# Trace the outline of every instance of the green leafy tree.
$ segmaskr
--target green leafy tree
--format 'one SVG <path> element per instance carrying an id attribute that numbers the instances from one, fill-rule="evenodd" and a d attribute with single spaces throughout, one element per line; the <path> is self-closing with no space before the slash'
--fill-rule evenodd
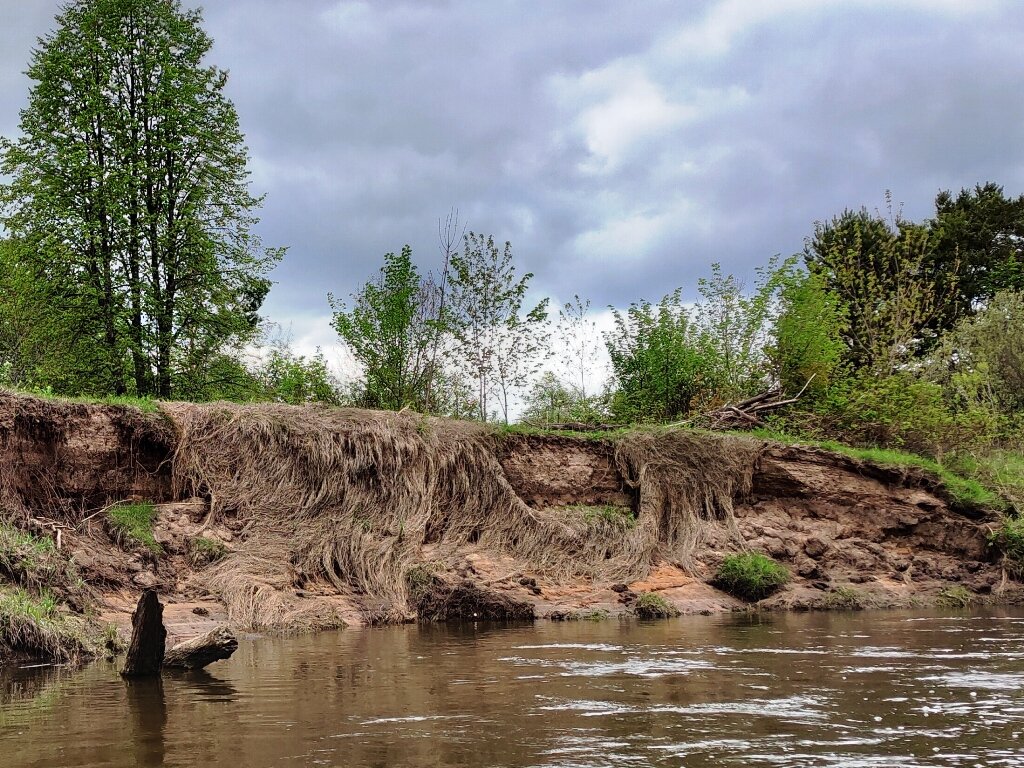
<path id="1" fill-rule="evenodd" d="M 435 347 L 438 331 L 438 289 L 431 280 L 422 278 L 412 260 L 412 249 L 406 245 L 399 254 L 387 253 L 377 279 L 366 283 L 359 293 L 353 294 L 351 308 L 330 294 L 329 300 L 334 311 L 332 324 L 364 369 L 365 388 L 360 400 L 368 407 L 398 410 L 406 406 L 425 412 L 431 411 L 432 390 L 436 390 L 438 367 L 435 363 Z"/>
<path id="2" fill-rule="evenodd" d="M 843 314 L 836 295 L 827 291 L 820 275 L 805 273 L 794 276 L 783 288 L 781 294 L 781 309 L 772 329 L 772 338 L 768 350 L 777 380 L 785 392 L 796 393 L 806 386 L 805 397 L 811 401 L 824 394 L 835 379 L 842 376 L 842 361 L 845 348 L 842 337 L 844 326 Z"/>
<path id="3" fill-rule="evenodd" d="M 804 255 L 807 266 L 840 301 L 845 321 L 843 334 L 848 360 L 857 368 L 866 368 L 884 374 L 894 371 L 928 342 L 929 328 L 942 313 L 945 298 L 928 267 L 934 247 L 933 235 L 926 227 L 902 220 L 897 216 L 888 221 L 863 209 L 857 212 L 847 211 L 826 224 L 819 224 L 806 246 Z M 952 291 L 956 278 L 949 276 L 941 290 Z"/>
<path id="4" fill-rule="evenodd" d="M 510 242 L 506 242 L 503 249 L 499 248 L 492 237 L 471 232 L 465 235 L 463 252 L 452 255 L 450 265 L 450 311 L 446 315 L 455 344 L 455 351 L 475 385 L 478 418 L 485 421 L 490 417 L 491 395 L 495 396 L 507 423 L 510 411 L 510 398 L 515 391 L 525 386 L 531 375 L 537 372 L 547 355 L 545 330 L 547 326 L 547 299 L 525 312 L 523 307 L 532 273 L 517 276 Z"/>
<path id="5" fill-rule="evenodd" d="M 615 326 L 605 337 L 617 388 L 612 405 L 613 414 L 621 421 L 668 421 L 687 415 L 718 391 L 720 370 L 716 350 L 692 320 L 681 300 L 681 289 L 677 289 L 655 305 L 645 300 L 631 305 L 624 313 L 613 309 Z"/>
<path id="6" fill-rule="evenodd" d="M 202 29 L 200 12 L 183 9 L 177 0 L 76 0 L 64 6 L 55 31 L 41 39 L 27 71 L 34 83 L 21 116 L 21 139 L 3 142 L 0 170 L 12 178 L 0 195 L 4 227 L 33 244 L 38 262 L 32 267 L 39 279 L 49 280 L 56 271 L 68 280 L 51 284 L 63 294 L 55 308 L 70 304 L 84 313 L 98 360 L 89 383 L 78 381 L 77 388 L 101 392 L 188 396 L 187 387 L 225 348 L 256 332 L 257 312 L 270 285 L 265 276 L 283 252 L 263 249 L 251 230 L 260 200 L 248 192 L 247 154 L 234 107 L 224 95 L 227 73 L 203 62 L 213 42 Z"/>
<path id="7" fill-rule="evenodd" d="M 935 201 L 936 215 L 930 226 L 937 236 L 930 266 L 935 279 L 939 283 L 952 272 L 956 274 L 956 284 L 936 326 L 947 330 L 959 319 L 967 316 L 986 304 L 1000 291 L 1024 292 L 1024 195 L 1013 198 L 1007 197 L 1001 187 L 993 183 L 986 183 L 971 190 L 963 189 L 955 196 L 949 191 L 940 192 Z"/>
<path id="8" fill-rule="evenodd" d="M 963 398 L 976 402 L 987 402 L 996 412 L 1024 414 L 1024 293 L 1002 291 L 997 293 L 973 316 L 964 318 L 944 338 L 929 361 L 928 372 L 930 378 L 950 388 L 952 401 L 963 403 Z"/>
<path id="9" fill-rule="evenodd" d="M 563 352 L 560 368 L 561 375 L 570 383 L 579 398 L 587 398 L 587 380 L 594 373 L 596 361 L 600 355 L 601 343 L 596 324 L 589 314 L 591 302 L 574 295 L 572 301 L 565 303 L 559 311 L 558 336 Z"/>
<path id="10" fill-rule="evenodd" d="M 773 321 L 778 310 L 780 289 L 792 278 L 795 256 L 780 264 L 778 257 L 773 257 L 765 267 L 758 268 L 754 291 L 746 292 L 741 281 L 732 275 L 725 275 L 718 263 L 712 264 L 712 276 L 698 282 L 701 299 L 696 306 L 695 320 L 705 340 L 716 353 L 713 359 L 718 368 L 719 399 L 729 399 L 749 395 L 764 389 L 769 383 L 770 374 L 767 353 Z"/>
<path id="11" fill-rule="evenodd" d="M 310 358 L 297 354 L 284 342 L 272 346 L 263 362 L 256 367 L 255 378 L 262 386 L 264 399 L 296 405 L 312 403 L 340 404 L 342 400 L 338 384 L 328 367 L 323 353 L 319 350 Z"/>

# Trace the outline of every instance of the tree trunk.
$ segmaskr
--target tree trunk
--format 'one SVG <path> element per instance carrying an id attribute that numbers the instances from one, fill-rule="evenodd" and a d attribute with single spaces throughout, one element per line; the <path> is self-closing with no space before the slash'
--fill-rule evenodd
<path id="1" fill-rule="evenodd" d="M 226 626 L 221 626 L 208 633 L 177 644 L 166 653 L 163 663 L 164 668 L 199 669 L 215 661 L 229 658 L 238 647 L 238 641 L 230 630 Z"/>
<path id="2" fill-rule="evenodd" d="M 154 590 L 149 589 L 144 592 L 132 617 L 133 632 L 124 667 L 121 672 L 122 676 L 135 677 L 159 675 L 164 657 L 166 634 L 162 621 L 162 606 Z"/>

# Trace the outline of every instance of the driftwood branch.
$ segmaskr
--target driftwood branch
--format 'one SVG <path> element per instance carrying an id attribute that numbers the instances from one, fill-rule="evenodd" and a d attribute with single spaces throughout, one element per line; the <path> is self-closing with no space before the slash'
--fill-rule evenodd
<path id="1" fill-rule="evenodd" d="M 220 626 L 208 633 L 179 643 L 173 647 L 165 654 L 163 664 L 164 668 L 198 669 L 216 661 L 229 658 L 238 647 L 238 641 L 230 630 L 224 626 Z"/>
<path id="2" fill-rule="evenodd" d="M 746 429 L 760 427 L 766 425 L 760 415 L 798 402 L 814 378 L 813 374 L 794 397 L 785 397 L 781 388 L 776 387 L 734 404 L 727 404 L 702 415 L 698 421 L 701 426 L 714 430 Z"/>

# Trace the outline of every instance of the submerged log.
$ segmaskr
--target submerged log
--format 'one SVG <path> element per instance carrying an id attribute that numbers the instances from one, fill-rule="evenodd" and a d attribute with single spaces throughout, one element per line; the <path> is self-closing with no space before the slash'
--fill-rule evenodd
<path id="1" fill-rule="evenodd" d="M 148 589 L 143 592 L 132 618 L 133 632 L 124 667 L 121 672 L 122 677 L 138 677 L 159 675 L 164 657 L 166 634 L 162 621 L 163 608 L 154 590 Z"/>
<path id="2" fill-rule="evenodd" d="M 208 633 L 177 644 L 168 651 L 164 657 L 163 664 L 164 668 L 198 669 L 216 661 L 229 658 L 238 647 L 238 641 L 230 630 L 225 626 L 220 626 Z"/>

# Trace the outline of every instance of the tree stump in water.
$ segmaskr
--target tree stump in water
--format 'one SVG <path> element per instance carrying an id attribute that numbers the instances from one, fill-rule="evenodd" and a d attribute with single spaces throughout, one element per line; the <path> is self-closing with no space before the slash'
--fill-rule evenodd
<path id="1" fill-rule="evenodd" d="M 229 658 L 238 647 L 238 641 L 230 630 L 224 626 L 220 626 L 208 633 L 177 644 L 166 653 L 163 660 L 163 667 L 168 668 L 199 669 L 215 661 Z"/>
<path id="2" fill-rule="evenodd" d="M 132 618 L 133 632 L 124 667 L 121 672 L 122 677 L 135 677 L 159 675 L 164 659 L 166 632 L 162 622 L 162 606 L 154 590 L 148 589 L 143 592 Z"/>

